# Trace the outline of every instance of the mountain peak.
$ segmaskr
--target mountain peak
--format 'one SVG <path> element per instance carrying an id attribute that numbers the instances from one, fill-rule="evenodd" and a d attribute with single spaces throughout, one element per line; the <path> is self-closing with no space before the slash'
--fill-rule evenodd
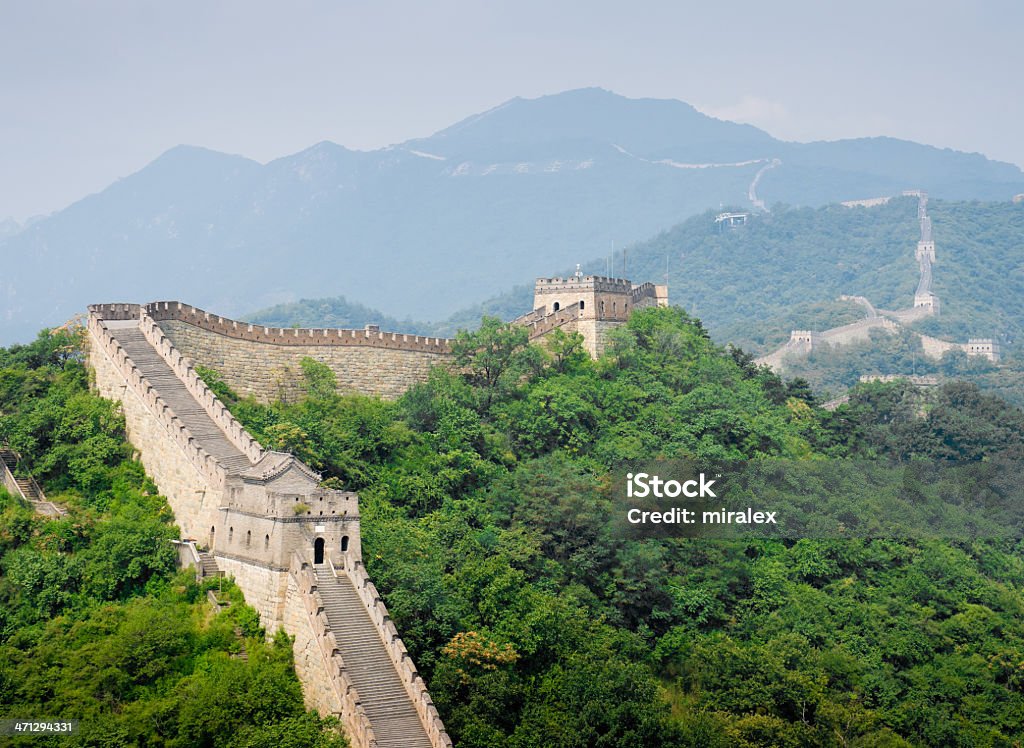
<path id="1" fill-rule="evenodd" d="M 410 141 L 410 144 L 429 145 L 425 150 L 438 149 L 446 155 L 454 155 L 464 151 L 477 151 L 484 145 L 538 144 L 564 141 L 617 144 L 635 153 L 649 155 L 676 148 L 691 149 L 698 144 L 708 144 L 766 148 L 775 142 L 768 134 L 752 126 L 718 120 L 701 113 L 688 103 L 671 99 L 630 98 L 604 88 L 588 87 L 530 98 L 516 97 L 486 111 L 467 118 L 426 138 Z"/>

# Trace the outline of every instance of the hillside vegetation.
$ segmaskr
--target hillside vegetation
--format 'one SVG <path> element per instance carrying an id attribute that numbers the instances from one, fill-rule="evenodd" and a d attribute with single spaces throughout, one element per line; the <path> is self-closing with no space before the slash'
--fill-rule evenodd
<path id="1" fill-rule="evenodd" d="M 912 305 L 919 272 L 914 255 L 919 234 L 916 198 L 907 197 L 876 207 L 775 208 L 774 213 L 754 216 L 746 226 L 724 231 L 715 226 L 713 212 L 698 216 L 626 251 L 626 274 L 633 279 L 669 283 L 670 300 L 701 318 L 714 339 L 757 354 L 767 353 L 786 341 L 792 329 L 822 330 L 856 321 L 866 315 L 863 307 L 839 296 L 865 296 L 879 309 L 898 310 Z M 914 323 L 911 330 L 963 343 L 970 337 L 994 337 L 1001 345 L 1004 365 L 997 367 L 955 354 L 940 362 L 928 360 L 918 345 L 905 336 L 878 336 L 875 341 L 817 353 L 790 368 L 789 374 L 809 380 L 820 394 L 843 392 L 863 374 L 937 374 L 971 381 L 1018 404 L 1024 404 L 1024 270 L 1018 260 L 1024 250 L 1024 204 L 929 201 L 937 248 L 933 287 L 941 302 L 941 315 Z M 518 287 L 436 323 L 399 321 L 339 298 L 308 300 L 255 313 L 251 319 L 262 324 L 320 327 L 349 320 L 355 326 L 371 322 L 428 335 L 453 335 L 455 330 L 473 327 L 482 313 L 509 320 L 532 308 L 532 286 Z M 614 260 L 596 259 L 583 265 L 585 272 L 622 274 L 622 252 Z"/>
<path id="2" fill-rule="evenodd" d="M 826 329 L 864 317 L 863 307 L 838 298 L 843 295 L 867 297 L 878 309 L 896 310 L 911 306 L 919 275 L 914 253 L 919 236 L 916 198 L 898 198 L 877 207 L 776 208 L 772 214 L 754 215 L 746 226 L 721 231 L 714 221 L 715 211 L 694 217 L 651 239 L 628 248 L 625 274 L 636 281 L 668 282 L 671 300 L 701 318 L 715 340 L 731 343 L 759 355 L 788 340 L 790 329 Z M 916 323 L 912 329 L 963 342 L 969 337 L 997 337 L 1006 351 L 1015 355 L 1024 341 L 1024 273 L 1017 259 L 1024 250 L 1024 203 L 955 203 L 933 200 L 929 204 L 937 247 L 933 286 L 942 303 L 940 316 Z M 252 321 L 279 326 L 359 326 L 368 322 L 446 336 L 475 325 L 481 313 L 510 319 L 532 308 L 532 286 L 522 285 L 440 322 L 402 321 L 340 298 L 324 298 L 281 305 L 249 315 Z M 582 266 L 587 273 L 623 275 L 621 251 L 610 264 L 607 258 L 593 259 Z"/>
<path id="3" fill-rule="evenodd" d="M 1024 738 L 1023 641 L 1017 623 L 1024 614 L 1024 567 L 1019 540 L 942 541 L 887 538 L 852 540 L 626 540 L 611 529 L 613 463 L 632 457 L 981 459 L 1024 449 L 1024 414 L 966 384 L 947 384 L 925 403 L 903 383 L 860 387 L 848 405 L 833 413 L 818 410 L 805 382 L 783 382 L 738 351 L 714 346 L 700 322 L 672 308 L 637 312 L 602 359 L 591 362 L 577 336 L 554 335 L 544 347 L 526 345 L 525 332 L 490 319 L 455 342 L 460 375 L 439 369 L 396 403 L 336 393 L 332 372 L 309 358 L 303 365 L 309 395 L 299 403 L 264 405 L 237 397 L 208 369 L 203 376 L 266 446 L 292 451 L 325 473 L 328 483 L 360 491 L 364 558 L 458 746 L 468 748 L 824 746 L 1008 746 Z"/>
<path id="4" fill-rule="evenodd" d="M 38 477 L 48 496 L 70 510 L 59 520 L 43 520 L 0 487 L 0 718 L 81 720 L 79 733 L 69 737 L 3 737 L 4 745 L 273 748 L 340 748 L 347 743 L 336 735 L 332 724 L 305 710 L 287 635 L 267 642 L 257 616 L 231 582 L 197 584 L 190 572 L 175 573 L 176 553 L 169 540 L 180 537 L 167 504 L 134 458 L 117 406 L 90 393 L 77 335 L 43 333 L 34 344 L 0 350 L 0 442 L 7 442 L 23 456 L 23 468 Z M 212 588 L 229 607 L 215 614 L 206 596 Z"/>

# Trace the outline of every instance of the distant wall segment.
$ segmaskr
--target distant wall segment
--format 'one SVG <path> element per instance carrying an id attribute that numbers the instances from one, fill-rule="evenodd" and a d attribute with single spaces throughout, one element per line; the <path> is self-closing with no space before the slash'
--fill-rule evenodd
<path id="1" fill-rule="evenodd" d="M 306 357 L 322 362 L 334 372 L 341 390 L 395 399 L 412 386 L 426 380 L 432 367 L 447 363 L 451 357 L 451 340 L 381 331 L 371 326 L 362 330 L 273 328 L 231 320 L 179 302 L 156 302 L 142 307 L 173 345 L 194 363 L 217 371 L 237 393 L 266 402 L 297 399 L 304 391 L 300 362 Z"/>

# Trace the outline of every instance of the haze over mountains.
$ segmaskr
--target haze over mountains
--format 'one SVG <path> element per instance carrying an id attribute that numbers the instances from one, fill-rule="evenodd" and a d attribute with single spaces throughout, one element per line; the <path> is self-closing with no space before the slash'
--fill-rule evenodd
<path id="1" fill-rule="evenodd" d="M 264 165 L 242 157 L 186 146 L 173 148 L 140 171 L 55 214 L 22 227 L 5 224 L 0 235 L 4 271 L 0 295 L 0 344 L 31 338 L 40 327 L 58 324 L 95 301 L 179 299 L 231 316 L 292 298 L 340 295 L 399 317 L 438 319 L 532 278 L 608 253 L 613 241 L 619 247 L 651 236 L 699 212 L 721 205 L 751 208 L 753 202 L 816 205 L 919 187 L 942 199 L 1005 199 L 1024 190 L 1024 173 L 1014 165 L 884 137 L 804 144 L 778 141 L 757 128 L 713 119 L 678 101 L 628 99 L 600 89 L 582 89 L 532 100 L 516 99 L 427 137 L 371 152 L 355 152 L 326 141 Z"/>

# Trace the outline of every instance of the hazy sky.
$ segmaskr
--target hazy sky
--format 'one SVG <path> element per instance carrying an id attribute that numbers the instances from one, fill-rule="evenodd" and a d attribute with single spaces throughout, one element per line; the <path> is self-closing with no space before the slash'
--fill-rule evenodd
<path id="1" fill-rule="evenodd" d="M 430 133 L 514 96 L 531 97 L 584 86 L 601 86 L 625 95 L 681 99 L 708 113 L 755 124 L 783 139 L 804 140 L 885 134 L 970 151 L 1024 165 L 1024 66 L 1021 59 L 1024 2 L 809 2 L 661 2 L 428 0 L 377 1 L 143 0 L 65 2 L 0 0 L 0 219 L 53 211 L 138 169 L 177 143 L 196 144 L 265 161 L 328 139 L 353 148 L 370 149 Z"/>

